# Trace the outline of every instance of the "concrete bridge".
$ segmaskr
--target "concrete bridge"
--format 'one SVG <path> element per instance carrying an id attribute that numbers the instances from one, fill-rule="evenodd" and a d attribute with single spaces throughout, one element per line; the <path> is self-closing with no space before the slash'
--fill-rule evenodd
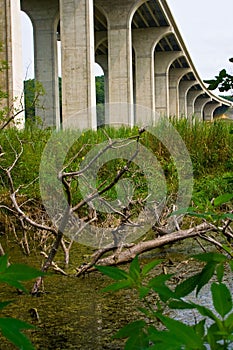
<path id="1" fill-rule="evenodd" d="M 229 102 L 214 95 L 206 89 L 196 70 L 170 10 L 165 0 L 21 0 L 0 0 L 0 40 L 3 44 L 3 50 L 0 54 L 1 58 L 8 61 L 10 67 L 1 83 L 9 93 L 8 104 L 10 104 L 20 84 L 21 63 L 19 42 L 20 28 L 19 17 L 20 9 L 26 12 L 32 21 L 34 32 L 35 78 L 42 83 L 46 92 L 45 96 L 40 98 L 43 109 L 38 110 L 36 114 L 43 118 L 47 126 L 54 125 L 59 126 L 61 120 L 59 101 L 57 52 L 57 40 L 61 40 L 62 54 L 62 117 L 63 121 L 81 110 L 95 106 L 95 90 L 94 61 L 102 67 L 105 77 L 105 101 L 111 104 L 120 102 L 124 105 L 130 106 L 134 104 L 141 105 L 157 112 L 162 116 L 182 116 L 188 118 L 194 115 L 203 120 L 212 120 L 222 105 L 229 106 Z M 108 122 L 123 122 L 137 123 L 139 118 L 136 110 L 130 107 L 127 116 L 119 110 L 108 110 Z M 80 128 L 92 128 L 96 126 L 96 116 L 94 108 L 86 119 L 81 118 L 77 121 Z"/>

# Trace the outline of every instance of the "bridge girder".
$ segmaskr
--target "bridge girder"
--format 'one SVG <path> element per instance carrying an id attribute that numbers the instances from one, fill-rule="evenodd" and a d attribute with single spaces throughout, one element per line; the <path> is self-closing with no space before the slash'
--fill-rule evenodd
<path id="1" fill-rule="evenodd" d="M 214 95 L 206 89 L 195 68 L 166 0 L 71 0 L 40 0 L 21 0 L 21 9 L 27 13 L 31 19 L 34 31 L 35 63 L 35 78 L 43 84 L 46 93 L 40 102 L 44 108 L 36 112 L 44 119 L 45 125 L 55 125 L 59 128 L 60 120 L 60 114 L 58 88 L 57 59 L 57 39 L 61 40 L 62 54 L 62 117 L 63 121 L 83 109 L 95 106 L 95 94 L 94 61 L 98 62 L 105 72 L 105 94 L 106 102 L 113 103 L 126 103 L 130 105 L 137 103 L 163 115 L 181 115 L 187 117 L 192 113 L 202 114 L 199 118 L 204 119 L 204 103 L 200 108 L 200 94 L 206 94 L 206 101 L 212 100 L 212 110 L 209 106 L 207 115 L 213 115 L 215 106 L 222 104 L 230 107 L 230 103 Z M 12 11 L 19 11 L 13 5 L 13 0 L 0 0 L 2 4 L 0 14 L 0 20 L 5 31 L 0 32 L 6 55 L 13 60 L 17 60 L 17 55 L 12 56 L 13 47 L 9 47 L 10 39 L 12 35 Z M 88 120 L 81 120 L 77 122 L 81 129 L 96 128 L 96 116 L 93 108 L 93 113 L 89 114 Z M 9 95 L 13 99 L 14 72 L 12 63 L 7 79 L 8 83 Z M 115 115 L 110 110 L 108 122 L 126 122 L 123 117 L 119 120 L 120 111 Z M 127 122 L 135 123 L 134 109 L 130 108 Z M 4 18 L 8 18 L 8 23 L 4 23 Z"/>

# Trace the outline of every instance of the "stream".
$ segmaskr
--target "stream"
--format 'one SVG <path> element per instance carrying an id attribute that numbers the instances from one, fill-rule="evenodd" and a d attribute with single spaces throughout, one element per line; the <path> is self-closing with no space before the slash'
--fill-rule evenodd
<path id="1" fill-rule="evenodd" d="M 101 350 L 106 349 L 123 350 L 125 341 L 111 339 L 117 330 L 129 322 L 141 318 L 141 313 L 136 309 L 139 304 L 136 292 L 125 290 L 115 293 L 104 293 L 100 290 L 111 283 L 110 279 L 97 272 L 92 273 L 80 278 L 62 276 L 52 272 L 45 278 L 45 291 L 38 296 L 34 296 L 22 294 L 18 295 L 15 289 L 1 283 L 0 288 L 0 301 L 14 300 L 14 302 L 1 311 L 1 317 L 15 317 L 35 325 L 35 329 L 26 332 L 37 350 L 69 350 L 73 349 L 92 350 Z M 144 256 L 143 261 L 147 262 L 151 259 L 166 258 L 168 272 L 178 266 L 178 273 L 183 276 L 191 270 L 196 272 L 196 263 L 187 263 L 187 257 L 191 250 L 194 255 L 200 248 L 188 240 L 185 242 L 161 249 Z M 33 254 L 28 257 L 22 256 L 17 248 L 11 248 L 9 255 L 12 262 L 31 264 L 38 268 L 41 258 L 39 254 Z M 0 336 L 0 350 L 12 350 L 16 348 L 4 339 Z M 182 320 L 192 319 L 196 316 L 189 312 L 184 314 L 183 310 L 181 314 L 173 314 L 177 318 Z M 205 289 L 200 296 L 208 307 L 211 301 L 210 295 Z M 29 311 L 32 308 L 36 308 L 39 316 L 39 321 L 33 319 Z M 25 286 L 30 290 L 33 284 L 30 280 Z M 76 262 L 74 253 L 72 260 Z"/>

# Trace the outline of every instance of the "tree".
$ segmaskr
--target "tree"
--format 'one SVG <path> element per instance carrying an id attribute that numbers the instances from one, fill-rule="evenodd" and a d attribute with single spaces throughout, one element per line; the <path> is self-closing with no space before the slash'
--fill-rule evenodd
<path id="1" fill-rule="evenodd" d="M 215 75 L 215 79 L 208 80 L 204 80 L 205 83 L 209 84 L 208 89 L 210 90 L 214 90 L 218 88 L 220 92 L 226 92 L 230 90 L 233 90 L 233 76 L 227 73 L 226 69 L 222 69 L 216 77 Z M 229 61 L 233 63 L 233 58 L 230 58 Z"/>
<path id="2" fill-rule="evenodd" d="M 104 104 L 105 100 L 105 96 L 104 83 L 104 76 L 97 76 L 96 79 L 96 102 L 97 106 L 99 104 Z"/>

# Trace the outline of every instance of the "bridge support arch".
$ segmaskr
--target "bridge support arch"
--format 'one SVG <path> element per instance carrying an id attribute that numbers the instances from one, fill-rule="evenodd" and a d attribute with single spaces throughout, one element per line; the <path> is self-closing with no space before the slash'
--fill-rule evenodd
<path id="1" fill-rule="evenodd" d="M 204 110 L 203 112 L 204 116 L 204 120 L 207 121 L 213 121 L 214 116 L 214 112 L 217 108 L 221 106 L 221 104 L 217 102 L 213 101 L 208 103 L 204 106 Z"/>
<path id="2" fill-rule="evenodd" d="M 157 42 L 165 35 L 171 31 L 170 27 L 163 27 L 159 28 L 135 29 L 133 31 L 133 45 L 135 52 L 135 91 L 136 89 L 135 98 L 135 104 L 146 107 L 152 111 L 152 118 L 155 111 L 155 88 L 154 61 L 154 50 Z M 139 117 L 136 112 L 137 122 Z"/>
<path id="3" fill-rule="evenodd" d="M 192 86 L 196 85 L 197 84 L 196 80 L 192 81 L 186 80 L 188 81 L 180 81 L 179 88 L 179 106 L 180 108 L 179 112 L 181 117 L 183 117 L 187 118 L 188 116 L 188 108 L 187 104 L 188 100 L 188 92 Z"/>
<path id="4" fill-rule="evenodd" d="M 195 101 L 199 95 L 203 94 L 203 91 L 201 90 L 194 90 L 190 89 L 188 92 L 187 97 L 187 117 L 190 118 L 194 116 L 195 112 L 194 106 L 195 102 Z"/>
<path id="5" fill-rule="evenodd" d="M 42 84 L 45 92 L 44 96 L 40 96 L 36 109 L 36 115 L 41 117 L 44 126 L 60 126 L 59 92 L 58 77 L 57 52 L 57 38 L 56 34 L 59 17 L 59 9 L 58 0 L 51 0 L 48 6 L 47 0 L 36 1 L 38 0 L 21 0 L 21 9 L 27 13 L 31 20 L 33 25 L 34 39 L 34 51 L 35 73 L 35 79 Z"/>
<path id="6" fill-rule="evenodd" d="M 108 113 L 106 116 L 106 122 L 111 124 L 120 123 L 127 123 L 130 125 L 134 125 L 133 106 L 133 83 L 132 60 L 132 39 L 130 21 L 130 12 L 132 4 L 132 1 L 128 0 L 121 0 L 117 1 L 111 0 L 107 2 L 104 0 L 97 0 L 96 4 L 102 8 L 107 18 L 108 28 L 108 93 L 110 104 Z M 126 113 L 125 104 L 128 104 L 128 109 Z M 121 108 L 121 103 L 122 105 L 122 111 Z"/>
<path id="7" fill-rule="evenodd" d="M 204 120 L 204 108 L 206 104 L 212 100 L 209 96 L 205 96 L 202 92 L 202 95 L 199 95 L 196 99 L 194 105 L 194 114 L 196 118 L 202 121 Z"/>
<path id="8" fill-rule="evenodd" d="M 179 90 L 179 85 L 181 78 L 192 70 L 189 68 L 170 68 L 169 73 L 169 110 L 170 116 L 174 116 L 179 117 L 180 115 L 180 107 L 179 103 L 180 99 Z"/>
<path id="9" fill-rule="evenodd" d="M 169 95 L 169 69 L 173 61 L 182 56 L 182 51 L 170 51 L 168 52 L 155 52 L 155 110 L 162 116 L 170 116 Z"/>

